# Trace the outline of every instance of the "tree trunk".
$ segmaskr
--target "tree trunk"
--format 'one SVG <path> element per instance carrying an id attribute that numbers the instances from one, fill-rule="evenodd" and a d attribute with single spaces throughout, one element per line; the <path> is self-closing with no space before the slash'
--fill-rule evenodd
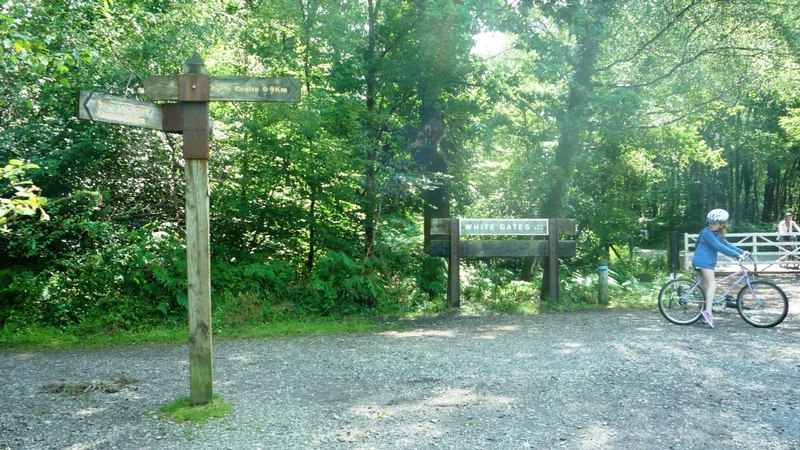
<path id="1" fill-rule="evenodd" d="M 559 134 L 558 143 L 555 151 L 554 164 L 551 170 L 552 175 L 549 191 L 546 195 L 541 210 L 542 215 L 547 218 L 557 218 L 563 216 L 568 191 L 571 184 L 575 157 L 581 147 L 584 132 L 588 129 L 586 108 L 589 96 L 592 91 L 592 78 L 594 74 L 597 55 L 600 25 L 605 8 L 601 5 L 596 8 L 584 6 L 577 7 L 573 12 L 571 26 L 577 40 L 577 53 L 573 59 L 573 75 L 568 87 L 568 95 L 563 114 L 557 118 Z M 559 299 L 549 299 L 549 264 L 543 264 L 544 270 L 541 297 L 542 301 L 555 302 Z M 592 16 L 594 20 L 586 19 Z"/>
<path id="2" fill-rule="evenodd" d="M 369 136 L 368 148 L 365 157 L 365 177 L 362 204 L 362 209 L 364 213 L 363 225 L 364 229 L 364 240 L 363 247 L 366 254 L 373 245 L 375 237 L 377 182 L 376 178 L 378 149 L 381 133 L 379 127 L 375 120 L 377 104 L 377 85 L 378 81 L 377 66 L 378 55 L 376 51 L 377 41 L 377 23 L 380 1 L 375 2 L 368 0 L 368 12 L 369 32 L 367 38 L 366 61 L 366 96 L 365 100 L 368 113 L 367 131 Z"/>
<path id="3" fill-rule="evenodd" d="M 426 104 L 423 104 L 420 111 L 423 125 L 418 137 L 417 142 L 420 148 L 419 152 L 425 170 L 432 178 L 436 178 L 438 173 L 448 173 L 447 159 L 440 149 L 440 142 L 444 133 L 444 123 L 442 113 Z M 450 211 L 449 192 L 447 185 L 443 183 L 432 189 L 423 191 L 422 196 L 424 203 L 423 215 L 424 219 L 424 237 L 423 248 L 426 253 L 429 249 L 431 240 L 430 227 L 432 218 L 447 218 L 451 215 Z"/>

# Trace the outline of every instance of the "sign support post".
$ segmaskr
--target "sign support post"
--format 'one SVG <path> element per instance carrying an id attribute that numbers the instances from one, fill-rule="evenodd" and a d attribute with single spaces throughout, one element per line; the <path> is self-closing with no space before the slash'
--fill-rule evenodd
<path id="1" fill-rule="evenodd" d="M 211 125 L 209 114 L 209 101 L 300 102 L 300 84 L 296 79 L 285 77 L 274 78 L 256 77 L 210 77 L 201 57 L 196 53 L 184 62 L 184 74 L 177 76 L 151 76 L 144 81 L 145 93 L 153 100 L 165 100 L 173 103 L 156 104 L 81 91 L 78 100 L 78 118 L 156 129 L 168 133 L 183 133 L 183 156 L 185 161 L 186 195 L 187 292 L 189 315 L 190 383 L 190 402 L 195 405 L 209 404 L 212 399 L 212 343 L 208 165 Z"/>
<path id="2" fill-rule="evenodd" d="M 187 272 L 189 323 L 190 402 L 195 405 L 210 403 L 213 395 L 212 341 L 210 266 L 209 201 L 208 178 L 209 133 L 208 125 L 209 113 L 209 78 L 202 60 L 196 52 L 184 65 L 185 74 L 178 77 L 179 97 L 182 113 L 183 147 L 186 181 L 186 206 Z"/>
<path id="3" fill-rule="evenodd" d="M 450 218 L 450 249 L 448 265 L 448 273 L 447 294 L 451 307 L 460 307 L 460 258 L 459 251 L 460 229 L 460 220 L 457 218 Z"/>
<path id="4" fill-rule="evenodd" d="M 559 246 L 558 239 L 559 235 L 558 224 L 558 219 L 554 218 L 549 218 L 548 223 L 549 234 L 548 238 L 549 252 L 548 250 L 549 279 L 549 299 L 552 310 L 559 301 L 560 295 L 559 270 Z"/>

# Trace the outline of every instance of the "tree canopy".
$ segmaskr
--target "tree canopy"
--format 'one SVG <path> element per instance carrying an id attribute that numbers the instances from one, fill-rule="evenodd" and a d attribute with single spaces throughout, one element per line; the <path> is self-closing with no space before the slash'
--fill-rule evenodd
<path id="1" fill-rule="evenodd" d="M 267 319 L 282 314 L 341 314 L 386 307 L 416 307 L 443 293 L 443 264 L 425 255 L 431 217 L 570 217 L 578 220 L 580 234 L 574 267 L 589 267 L 615 247 L 664 246 L 668 230 L 697 232 L 708 209 L 727 208 L 739 228 L 770 231 L 783 210 L 800 208 L 800 38 L 800 18 L 793 2 L 469 0 L 266 0 L 160 1 L 9 0 L 0 4 L 0 75 L 0 160 L 27 171 L 2 198 L 47 196 L 49 221 L 14 221 L 14 232 L 0 236 L 4 257 L 0 267 L 0 324 L 95 322 L 100 329 L 181 319 L 186 303 L 183 248 L 183 162 L 179 135 L 76 119 L 77 91 L 84 90 L 149 102 L 143 83 L 149 76 L 177 74 L 193 51 L 199 52 L 212 76 L 297 77 L 303 86 L 301 103 L 211 103 L 214 126 L 210 161 L 212 273 L 215 306 L 231 324 Z M 503 47 L 488 53 L 476 51 L 476 36 L 503 36 Z M 38 203 L 14 210 L 22 215 L 43 211 Z"/>

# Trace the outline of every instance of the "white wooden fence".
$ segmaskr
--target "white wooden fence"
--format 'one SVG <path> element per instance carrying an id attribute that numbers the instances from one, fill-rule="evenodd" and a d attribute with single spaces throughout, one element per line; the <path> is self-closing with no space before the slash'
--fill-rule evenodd
<path id="1" fill-rule="evenodd" d="M 732 244 L 738 247 L 751 252 L 757 262 L 759 271 L 800 271 L 800 241 L 794 242 L 778 242 L 777 238 L 782 235 L 775 233 L 728 233 L 725 238 Z M 684 269 L 691 269 L 691 263 L 694 251 L 699 234 L 685 234 L 683 254 L 684 262 Z M 738 265 L 735 258 L 731 258 L 720 253 L 718 262 L 717 270 L 728 270 Z"/>

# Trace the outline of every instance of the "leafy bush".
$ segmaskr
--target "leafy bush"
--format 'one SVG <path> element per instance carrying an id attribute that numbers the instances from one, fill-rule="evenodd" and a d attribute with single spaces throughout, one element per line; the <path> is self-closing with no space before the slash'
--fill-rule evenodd
<path id="1" fill-rule="evenodd" d="M 502 261 L 498 259 L 494 259 L 487 262 L 475 262 L 465 267 L 463 271 L 466 276 L 462 288 L 462 306 L 466 310 L 481 313 L 488 312 L 509 313 L 532 312 L 539 308 L 539 299 L 540 279 L 533 282 L 520 281 L 517 274 L 508 269 L 501 267 Z"/>
<path id="2" fill-rule="evenodd" d="M 29 308 L 30 299 L 39 297 L 41 288 L 33 271 L 19 268 L 0 269 L 0 328 L 10 323 L 29 324 L 42 322 L 42 311 L 38 308 Z"/>
<path id="3" fill-rule="evenodd" d="M 185 251 L 173 225 L 149 226 L 134 230 L 116 229 L 109 224 L 87 222 L 84 231 L 88 236 L 84 238 L 98 243 L 94 251 L 74 253 L 54 263 L 51 269 L 34 275 L 16 276 L 9 287 L 26 285 L 24 295 L 17 290 L 16 299 L 5 315 L 7 321 L 19 321 L 29 324 L 54 326 L 62 328 L 78 324 L 87 331 L 129 329 L 182 318 L 185 310 L 180 304 L 186 290 L 185 271 Z"/>
<path id="4" fill-rule="evenodd" d="M 427 256 L 424 256 L 421 263 L 421 267 L 416 277 L 418 287 L 422 292 L 432 298 L 438 296 L 445 295 L 447 291 L 447 287 L 446 283 L 447 277 L 447 264 L 444 258 Z"/>
<path id="5" fill-rule="evenodd" d="M 296 284 L 295 273 L 292 267 L 281 261 L 271 260 L 267 255 L 250 255 L 246 261 L 227 263 L 212 260 L 212 300 L 214 304 L 214 324 L 217 329 L 221 326 L 226 328 L 255 325 L 274 320 L 298 315 L 297 307 L 288 300 L 294 297 L 293 289 Z"/>
<path id="6" fill-rule="evenodd" d="M 49 218 L 43 207 L 46 203 L 46 199 L 40 196 L 41 190 L 30 181 L 24 179 L 26 170 L 39 168 L 39 166 L 16 159 L 12 159 L 4 166 L 0 166 L 0 180 L 7 180 L 9 185 L 8 194 L 5 187 L 0 186 L 0 233 L 11 234 L 10 223 L 21 217 L 39 215 L 41 220 L 48 220 Z"/>
<path id="7" fill-rule="evenodd" d="M 374 308 L 385 295 L 384 282 L 381 274 L 354 261 L 346 255 L 340 252 L 332 252 L 320 258 L 315 265 L 314 269 L 308 282 L 308 288 L 302 302 L 302 308 L 307 312 L 312 314 L 329 315 L 352 314 L 364 309 Z"/>

